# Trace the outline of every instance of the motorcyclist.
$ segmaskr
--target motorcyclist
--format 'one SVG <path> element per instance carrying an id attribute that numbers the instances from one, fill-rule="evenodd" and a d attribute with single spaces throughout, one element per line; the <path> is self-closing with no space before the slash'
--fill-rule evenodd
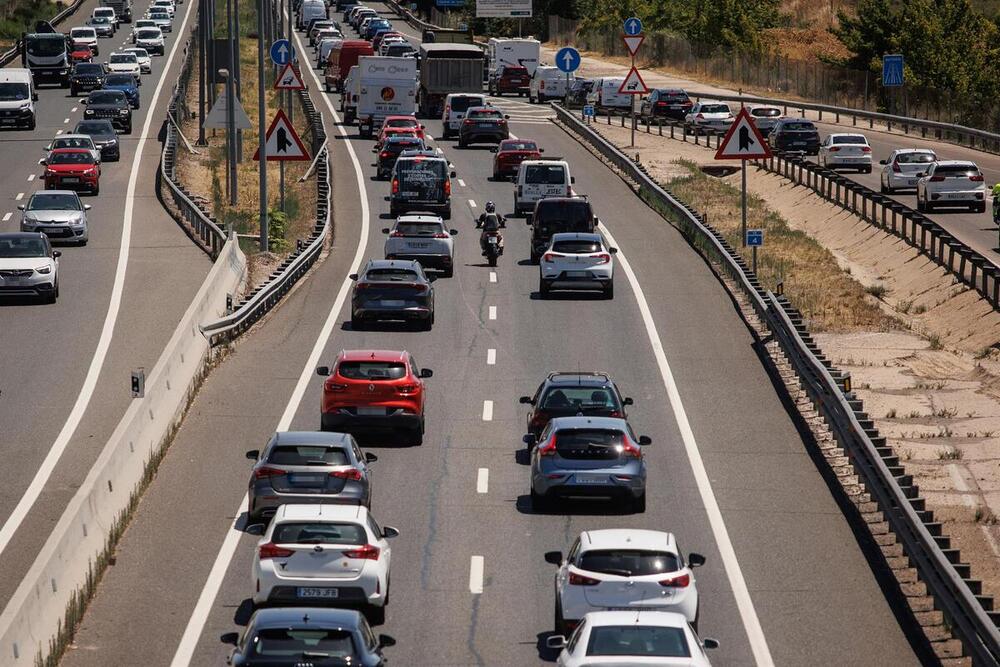
<path id="1" fill-rule="evenodd" d="M 1000 223 L 1000 182 L 999 182 L 993 186 L 992 192 L 993 202 L 992 206 L 993 218 L 994 223 Z"/>
<path id="2" fill-rule="evenodd" d="M 505 217 L 497 213 L 495 204 L 492 200 L 485 203 L 485 212 L 480 215 L 476 224 L 477 228 L 482 227 L 486 217 L 491 214 L 495 215 L 501 228 L 505 228 Z"/>
<path id="3" fill-rule="evenodd" d="M 498 246 L 499 254 L 503 253 L 504 241 L 502 235 L 499 230 L 502 226 L 500 222 L 500 216 L 495 213 L 485 213 L 477 222 L 477 226 L 483 230 L 480 237 L 480 244 L 482 253 L 486 255 L 487 239 L 491 236 L 495 236 L 498 240 Z"/>

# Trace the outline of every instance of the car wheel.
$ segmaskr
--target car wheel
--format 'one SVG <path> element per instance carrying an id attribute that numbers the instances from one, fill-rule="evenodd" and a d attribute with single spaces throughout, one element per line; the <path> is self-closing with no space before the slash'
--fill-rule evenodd
<path id="1" fill-rule="evenodd" d="M 420 322 L 420 329 L 424 331 L 431 331 L 433 327 L 434 322 L 434 318 L 433 313 L 431 316 L 425 319 Z"/>
<path id="2" fill-rule="evenodd" d="M 930 213 L 933 209 L 933 205 L 930 201 L 925 201 L 924 206 L 924 210 L 925 212 Z"/>
<path id="3" fill-rule="evenodd" d="M 385 625 L 385 619 L 386 611 L 384 606 L 377 606 L 373 605 L 368 608 L 368 612 L 366 615 L 371 625 Z"/>
<path id="4" fill-rule="evenodd" d="M 530 495 L 532 510 L 536 512 L 542 512 L 547 510 L 550 506 L 548 498 L 543 494 L 538 494 L 532 487 Z M 560 613 L 557 619 L 561 617 Z M 558 614 L 558 607 L 557 612 Z"/>
<path id="5" fill-rule="evenodd" d="M 463 138 L 459 137 L 457 146 L 460 148 L 465 148 L 467 145 L 466 141 Z"/>
<path id="6" fill-rule="evenodd" d="M 409 444 L 413 446 L 421 446 L 423 443 L 423 435 L 422 428 L 414 430 L 410 433 Z"/>
<path id="7" fill-rule="evenodd" d="M 986 209 L 986 205 L 985 202 L 983 202 L 976 205 L 975 210 L 978 213 L 985 213 Z"/>
<path id="8" fill-rule="evenodd" d="M 562 610 L 557 598 L 554 610 L 554 623 L 553 623 L 555 634 L 559 635 L 568 636 L 569 632 L 568 625 L 563 617 Z"/>
<path id="9" fill-rule="evenodd" d="M 638 498 L 634 498 L 631 503 L 633 513 L 645 513 L 646 509 L 646 495 L 644 491 Z"/>
<path id="10" fill-rule="evenodd" d="M 98 196 L 100 193 L 100 186 L 98 185 L 93 188 L 92 193 L 94 196 Z"/>
<path id="11" fill-rule="evenodd" d="M 926 206 L 919 196 L 917 198 L 917 210 L 922 213 L 926 211 Z"/>
<path id="12" fill-rule="evenodd" d="M 603 297 L 610 300 L 614 298 L 614 287 L 613 283 L 611 283 L 603 289 Z"/>
<path id="13" fill-rule="evenodd" d="M 352 314 L 351 319 L 351 327 L 353 331 L 360 331 L 364 329 L 364 320 L 360 317 L 356 316 Z"/>
<path id="14" fill-rule="evenodd" d="M 454 273 L 454 269 L 453 266 L 451 266 L 443 271 L 443 277 L 449 278 L 453 277 Z"/>
<path id="15" fill-rule="evenodd" d="M 445 220 L 450 220 L 452 216 L 451 209 L 450 207 L 443 213 L 442 218 Z"/>
<path id="16" fill-rule="evenodd" d="M 550 283 L 542 279 L 539 279 L 539 288 L 538 290 L 541 297 L 544 298 L 548 296 L 550 292 Z"/>

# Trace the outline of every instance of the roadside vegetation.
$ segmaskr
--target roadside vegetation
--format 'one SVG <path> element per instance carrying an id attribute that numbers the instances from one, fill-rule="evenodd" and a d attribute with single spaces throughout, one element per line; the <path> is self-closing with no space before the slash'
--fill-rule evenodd
<path id="1" fill-rule="evenodd" d="M 0 5 L 0 44 L 5 46 L 13 44 L 20 37 L 21 33 L 33 30 L 36 21 L 49 19 L 56 15 L 65 5 L 61 2 L 52 2 L 48 0 L 1 0 Z"/>

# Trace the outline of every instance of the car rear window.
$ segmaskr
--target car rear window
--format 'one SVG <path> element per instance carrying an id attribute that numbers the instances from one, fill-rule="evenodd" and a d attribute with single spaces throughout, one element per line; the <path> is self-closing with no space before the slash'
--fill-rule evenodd
<path id="1" fill-rule="evenodd" d="M 284 628 L 261 629 L 250 639 L 248 652 L 251 656 L 270 657 L 284 657 L 290 660 L 302 658 L 304 653 L 321 654 L 325 657 L 352 659 L 357 655 L 351 632 L 340 630 L 323 630 Z"/>
<path id="2" fill-rule="evenodd" d="M 780 109 L 766 108 L 759 108 L 751 111 L 752 115 L 758 117 L 779 117 L 782 113 Z"/>
<path id="3" fill-rule="evenodd" d="M 350 464 L 350 459 L 346 451 L 340 447 L 336 447 L 309 445 L 282 445 L 272 448 L 266 462 L 278 465 L 292 465 L 296 466 L 317 465 L 345 465 Z"/>
<path id="4" fill-rule="evenodd" d="M 782 127 L 783 130 L 790 131 L 807 131 L 816 132 L 816 127 L 810 122 L 804 122 L 799 121 L 786 123 Z"/>
<path id="5" fill-rule="evenodd" d="M 643 576 L 674 572 L 680 569 L 680 561 L 675 555 L 667 552 L 631 549 L 610 549 L 585 551 L 580 557 L 578 567 L 586 571 L 623 576 Z"/>
<path id="6" fill-rule="evenodd" d="M 119 91 L 98 91 L 90 93 L 87 101 L 90 104 L 116 104 L 125 102 L 125 97 L 123 92 Z"/>
<path id="7" fill-rule="evenodd" d="M 502 71 L 502 76 L 527 76 L 527 68 L 522 66 L 505 66 Z"/>
<path id="8" fill-rule="evenodd" d="M 95 160 L 93 155 L 89 150 L 85 151 L 57 152 L 51 154 L 47 160 L 49 164 L 93 164 Z"/>
<path id="9" fill-rule="evenodd" d="M 78 123 L 74 130 L 75 133 L 98 136 L 111 135 L 116 134 L 110 121 L 102 120 L 99 121 L 82 121 Z"/>
<path id="10" fill-rule="evenodd" d="M 623 444 L 624 434 L 619 431 L 607 429 L 560 429 L 556 434 L 556 449 L 560 457 L 567 459 L 602 460 L 613 460 L 619 458 Z"/>
<path id="11" fill-rule="evenodd" d="M 467 118 L 478 118 L 485 119 L 502 118 L 502 114 L 499 110 L 491 109 L 474 109 L 469 111 Z"/>
<path id="12" fill-rule="evenodd" d="M 405 150 L 420 150 L 424 147 L 421 141 L 417 139 L 405 139 L 407 140 L 387 141 L 384 147 L 385 150 L 398 154 Z"/>
<path id="13" fill-rule="evenodd" d="M 728 105 L 722 104 L 706 104 L 701 107 L 700 111 L 704 113 L 732 113 Z"/>
<path id="14" fill-rule="evenodd" d="M 832 144 L 843 144 L 866 145 L 868 143 L 865 137 L 861 135 L 844 135 L 840 136 L 836 136 L 832 137 Z"/>
<path id="15" fill-rule="evenodd" d="M 532 184 L 539 184 L 562 185 L 566 183 L 566 169 L 561 165 L 527 165 L 525 173 L 525 183 Z"/>
<path id="16" fill-rule="evenodd" d="M 68 137 L 66 138 L 56 138 L 52 144 L 52 149 L 65 148 L 84 148 L 89 149 L 93 148 L 92 142 L 89 138 L 79 137 Z"/>
<path id="17" fill-rule="evenodd" d="M 974 165 L 966 165 L 938 165 L 934 171 L 934 176 L 957 177 L 968 177 L 980 175 L 979 169 Z"/>
<path id="18" fill-rule="evenodd" d="M 599 243 L 593 241 L 577 240 L 567 240 L 565 241 L 557 241 L 553 243 L 553 250 L 556 252 L 570 254 L 578 254 L 595 253 L 600 251 L 601 247 Z"/>
<path id="19" fill-rule="evenodd" d="M 339 366 L 337 373 L 345 378 L 363 380 L 391 380 L 403 378 L 406 374 L 406 369 L 404 363 L 394 362 L 364 361 L 343 361 Z"/>
<path id="20" fill-rule="evenodd" d="M 654 657 L 691 657 L 690 649 L 683 628 L 667 627 L 628 625 L 626 626 L 596 626 L 592 628 L 586 652 L 586 656 L 631 656 Z"/>
<path id="21" fill-rule="evenodd" d="M 901 164 L 928 164 L 934 162 L 936 159 L 936 155 L 932 153 L 902 153 L 897 155 L 895 161 Z"/>
<path id="22" fill-rule="evenodd" d="M 354 545 L 367 543 L 367 533 L 360 524 L 341 522 L 289 522 L 276 525 L 272 534 L 271 541 L 277 544 L 333 544 Z"/>
<path id="23" fill-rule="evenodd" d="M 386 127 L 398 128 L 405 127 L 411 127 L 415 128 L 418 125 L 415 119 L 409 118 L 397 118 L 395 119 L 388 119 L 386 122 Z"/>
<path id="24" fill-rule="evenodd" d="M 560 387 L 549 389 L 539 403 L 542 410 L 592 410 L 604 408 L 613 409 L 617 407 L 617 402 L 609 390 L 602 387 Z"/>
<path id="25" fill-rule="evenodd" d="M 411 269 L 389 268 L 370 269 L 365 275 L 365 280 L 370 281 L 409 282 L 419 281 L 419 277 L 417 273 Z"/>
<path id="26" fill-rule="evenodd" d="M 593 232 L 593 213 L 591 207 L 584 201 L 571 201 L 561 200 L 547 201 L 543 200 L 537 204 L 535 214 L 535 228 L 540 233 L 548 233 L 547 230 L 556 229 L 566 232 Z"/>
<path id="27" fill-rule="evenodd" d="M 537 145 L 535 142 L 525 141 L 503 141 L 500 146 L 500 151 L 537 151 Z"/>
<path id="28" fill-rule="evenodd" d="M 110 63 L 117 64 L 125 63 L 132 64 L 137 62 L 136 54 L 126 53 L 122 53 L 118 54 L 112 54 L 110 57 Z"/>
<path id="29" fill-rule="evenodd" d="M 75 66 L 75 73 L 86 75 L 99 75 L 104 73 L 103 66 L 99 64 L 82 63 Z"/>
<path id="30" fill-rule="evenodd" d="M 425 222 L 417 223 L 398 223 L 395 231 L 405 236 L 433 236 L 434 234 L 443 233 L 443 225 L 440 223 Z"/>
<path id="31" fill-rule="evenodd" d="M 484 102 L 484 98 L 477 96 L 458 96 L 452 98 L 450 102 L 452 111 L 464 113 L 467 109 L 473 106 L 481 106 Z"/>

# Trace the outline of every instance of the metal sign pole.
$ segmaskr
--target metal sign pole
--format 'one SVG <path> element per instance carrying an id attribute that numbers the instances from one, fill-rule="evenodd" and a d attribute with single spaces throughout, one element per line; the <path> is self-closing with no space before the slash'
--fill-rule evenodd
<path id="1" fill-rule="evenodd" d="M 258 62 L 258 130 L 259 152 L 259 218 L 260 230 L 259 243 L 261 251 L 268 251 L 268 226 L 267 207 L 268 203 L 267 190 L 267 148 L 265 139 L 266 127 L 265 91 L 264 30 L 264 22 L 265 0 L 257 0 Z"/>
<path id="2" fill-rule="evenodd" d="M 288 20 L 286 28 L 287 30 L 286 37 L 291 47 L 292 42 L 292 19 L 293 11 L 292 4 L 293 0 L 288 0 Z M 288 96 L 287 101 L 287 106 L 288 116 L 290 123 L 294 123 L 294 117 L 293 102 L 294 92 L 291 90 L 287 91 Z M 288 62 L 292 62 L 292 58 L 290 57 Z M 282 209 L 284 209 L 284 205 L 282 205 Z M 283 194 L 282 196 L 282 203 L 283 201 Z"/>
<path id="3" fill-rule="evenodd" d="M 238 0 L 234 0 L 236 4 L 233 21 L 233 38 L 231 44 L 232 45 L 231 68 L 235 78 L 235 95 L 230 99 L 234 100 L 241 99 L 241 58 L 239 42 L 240 36 L 240 29 L 239 4 Z M 243 140 L 242 131 L 239 127 L 235 129 L 236 145 L 236 163 L 243 163 Z"/>
<path id="4" fill-rule="evenodd" d="M 747 188 L 746 165 L 746 160 L 741 160 L 741 242 L 743 247 L 746 247 L 747 219 Z M 756 258 L 756 248 L 754 248 L 754 262 Z"/>
<path id="5" fill-rule="evenodd" d="M 207 79 L 205 44 L 206 36 L 206 13 L 205 2 L 200 2 L 198 8 L 198 48 L 199 66 L 198 73 L 199 77 L 198 100 L 199 109 L 198 113 L 199 129 L 197 144 L 203 146 L 207 145 L 205 134 L 204 121 L 206 110 L 206 89 L 209 85 Z"/>
<path id="6" fill-rule="evenodd" d="M 285 213 L 285 171 L 284 160 L 279 163 L 279 184 L 280 210 Z"/>
<path id="7" fill-rule="evenodd" d="M 235 109 L 236 96 L 235 91 L 235 76 L 234 69 L 237 65 L 234 57 L 236 50 L 232 8 L 233 0 L 227 0 L 227 33 L 229 41 L 229 67 L 226 78 L 227 112 L 227 157 L 229 173 L 229 204 L 234 207 L 237 203 L 238 186 L 237 188 Z"/>

